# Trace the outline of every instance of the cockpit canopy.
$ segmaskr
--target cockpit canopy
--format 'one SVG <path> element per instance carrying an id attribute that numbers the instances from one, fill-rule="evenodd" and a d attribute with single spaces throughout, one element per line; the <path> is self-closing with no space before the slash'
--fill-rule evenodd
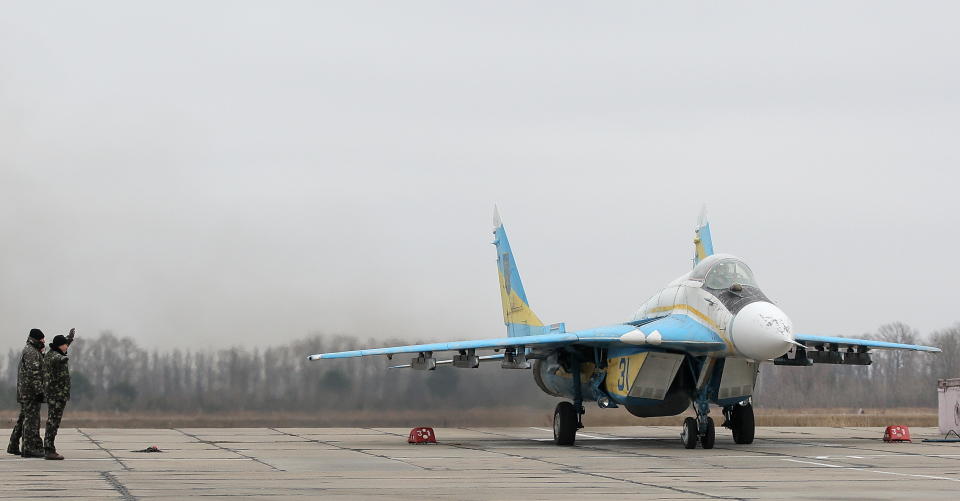
<path id="1" fill-rule="evenodd" d="M 703 287 L 709 289 L 726 289 L 735 284 L 757 287 L 752 271 L 742 260 L 732 255 L 716 254 L 705 259 L 698 264 L 691 273 L 690 279 L 704 282 Z"/>

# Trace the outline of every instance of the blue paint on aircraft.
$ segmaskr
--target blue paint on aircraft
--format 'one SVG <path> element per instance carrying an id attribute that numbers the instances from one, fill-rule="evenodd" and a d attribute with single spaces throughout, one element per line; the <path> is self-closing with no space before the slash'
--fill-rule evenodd
<path id="1" fill-rule="evenodd" d="M 928 352 L 941 352 L 940 348 L 919 345 L 905 344 L 887 342 L 861 339 L 826 336 L 821 336 L 802 334 L 797 334 L 795 337 L 796 341 L 802 343 L 810 345 L 823 344 L 833 344 L 853 346 L 859 346 L 882 349 L 898 349 Z"/>

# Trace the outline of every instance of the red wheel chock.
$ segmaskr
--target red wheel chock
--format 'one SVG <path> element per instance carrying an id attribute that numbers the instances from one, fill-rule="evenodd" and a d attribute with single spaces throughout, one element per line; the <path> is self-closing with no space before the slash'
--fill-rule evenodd
<path id="1" fill-rule="evenodd" d="M 411 430 L 408 439 L 408 443 L 414 444 L 437 443 L 433 428 L 427 427 L 418 427 Z"/>
<path id="2" fill-rule="evenodd" d="M 912 442 L 908 426 L 896 425 L 886 427 L 883 437 L 883 442 Z"/>

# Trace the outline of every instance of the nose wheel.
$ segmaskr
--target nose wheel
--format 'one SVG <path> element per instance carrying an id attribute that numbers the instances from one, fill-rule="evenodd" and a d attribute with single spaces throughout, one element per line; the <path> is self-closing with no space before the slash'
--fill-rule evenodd
<path id="1" fill-rule="evenodd" d="M 694 449 L 696 446 L 698 437 L 697 420 L 691 417 L 687 417 L 684 421 L 681 436 L 682 443 L 686 449 Z"/>
<path id="2" fill-rule="evenodd" d="M 709 402 L 707 396 L 708 391 L 705 385 L 701 385 L 695 395 L 693 402 L 693 407 L 697 417 L 689 417 L 684 420 L 683 431 L 682 429 L 681 438 L 685 448 L 692 449 L 696 447 L 698 441 L 703 449 L 713 449 L 715 442 L 715 425 L 713 419 L 709 417 Z"/>
<path id="3" fill-rule="evenodd" d="M 681 436 L 681 441 L 686 449 L 694 449 L 699 441 L 703 449 L 713 449 L 715 442 L 715 425 L 713 419 L 705 416 L 704 431 L 700 433 L 700 426 L 697 419 L 692 417 L 687 417 L 684 421 Z"/>
<path id="4" fill-rule="evenodd" d="M 700 437 L 701 445 L 703 449 L 713 449 L 715 442 L 715 427 L 713 419 L 707 416 L 706 421 L 707 421 L 706 430 Z"/>

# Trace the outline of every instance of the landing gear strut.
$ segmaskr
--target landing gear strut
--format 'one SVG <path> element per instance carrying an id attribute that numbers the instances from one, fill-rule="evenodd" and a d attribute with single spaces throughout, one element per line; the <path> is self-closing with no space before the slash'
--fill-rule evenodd
<path id="1" fill-rule="evenodd" d="M 693 401 L 693 405 L 697 418 L 689 417 L 685 419 L 681 436 L 685 448 L 694 449 L 698 440 L 704 449 L 713 449 L 715 442 L 715 425 L 713 419 L 709 417 L 708 383 L 710 379 L 702 378 L 702 383 L 698 385 Z M 713 365 L 711 364 L 702 371 L 708 376 L 713 369 Z"/>
<path id="2" fill-rule="evenodd" d="M 748 400 L 744 402 L 724 407 L 723 412 L 726 420 L 723 426 L 731 429 L 735 443 L 740 444 L 750 444 L 754 441 L 755 431 L 755 420 L 752 405 Z"/>
<path id="3" fill-rule="evenodd" d="M 553 425 L 554 438 L 556 445 L 567 446 L 574 446 L 577 430 L 583 427 L 582 417 L 585 412 L 581 386 L 580 357 L 574 353 L 570 358 L 570 371 L 573 380 L 574 402 L 560 402 L 555 409 Z"/>

